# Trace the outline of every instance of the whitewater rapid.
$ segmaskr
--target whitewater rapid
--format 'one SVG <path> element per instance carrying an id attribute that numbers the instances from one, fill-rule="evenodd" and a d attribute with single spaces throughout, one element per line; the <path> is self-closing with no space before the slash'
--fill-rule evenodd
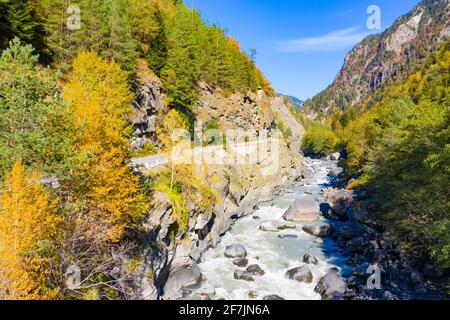
<path id="1" fill-rule="evenodd" d="M 345 267 L 345 258 L 339 254 L 338 246 L 331 238 L 319 239 L 306 233 L 301 229 L 304 224 L 297 223 L 296 228 L 277 232 L 264 232 L 259 230 L 260 224 L 267 221 L 284 222 L 282 216 L 298 196 L 307 193 L 314 196 L 321 202 L 326 189 L 330 187 L 329 183 L 327 162 L 313 159 L 311 165 L 315 170 L 313 182 L 277 198 L 273 202 L 260 204 L 260 208 L 252 214 L 236 221 L 232 229 L 223 236 L 218 246 L 205 252 L 199 265 L 204 278 L 200 286 L 186 295 L 184 299 L 213 299 L 240 300 L 261 299 L 270 295 L 276 295 L 287 300 L 320 300 L 321 296 L 313 291 L 319 280 L 332 268 L 336 268 L 343 274 L 349 271 Z M 229 259 L 224 256 L 225 248 L 234 244 L 240 244 L 247 248 L 249 265 L 257 264 L 265 271 L 265 275 L 254 277 L 255 281 L 250 282 L 233 279 L 234 271 L 240 268 L 233 264 L 233 259 Z M 302 283 L 288 279 L 285 274 L 290 269 L 305 265 L 302 260 L 305 253 L 315 257 L 320 261 L 317 265 L 309 264 L 314 278 L 312 284 Z M 288 235 L 297 237 L 280 238 L 280 235 Z M 320 223 L 328 223 L 324 218 Z"/>

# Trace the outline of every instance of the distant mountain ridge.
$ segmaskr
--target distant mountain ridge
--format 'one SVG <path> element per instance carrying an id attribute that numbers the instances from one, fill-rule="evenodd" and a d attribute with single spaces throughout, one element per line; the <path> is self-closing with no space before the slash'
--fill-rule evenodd
<path id="1" fill-rule="evenodd" d="M 285 97 L 289 99 L 292 104 L 297 108 L 295 109 L 301 109 L 303 107 L 304 101 L 294 96 L 286 95 L 282 95 Z"/>
<path id="2" fill-rule="evenodd" d="M 346 58 L 343 66 L 332 85 L 311 99 L 306 100 L 302 108 L 303 113 L 311 118 L 329 115 L 337 109 L 342 111 L 366 102 L 388 85 L 404 79 L 410 74 L 416 71 L 418 67 L 450 37 L 450 0 L 424 0 L 407 14 L 399 18 L 391 27 L 381 34 L 369 36 L 353 48 Z"/>

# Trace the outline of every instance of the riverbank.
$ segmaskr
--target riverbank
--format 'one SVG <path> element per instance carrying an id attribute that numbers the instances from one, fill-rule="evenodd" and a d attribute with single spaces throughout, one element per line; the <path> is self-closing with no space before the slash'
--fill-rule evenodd
<path id="1" fill-rule="evenodd" d="M 424 274 L 412 268 L 408 263 L 407 257 L 395 247 L 395 243 L 388 234 L 383 233 L 380 222 L 372 219 L 365 209 L 364 202 L 354 192 L 342 189 L 342 182 L 337 178 L 342 171 L 337 166 L 337 161 L 309 160 L 304 163 L 311 167 L 313 174 L 306 185 L 291 190 L 269 202 L 260 204 L 255 212 L 236 221 L 231 230 L 221 237 L 217 246 L 206 251 L 203 255 L 199 266 L 203 280 L 190 288 L 185 288 L 184 299 L 218 299 L 265 300 L 276 299 L 299 300 L 339 299 L 354 300 L 428 300 L 445 298 L 445 286 L 436 283 L 433 279 L 432 267 L 429 274 Z M 283 217 L 296 200 L 310 197 L 318 203 L 321 213 L 320 221 L 311 223 L 299 222 L 287 222 Z M 244 248 L 245 253 L 230 256 L 225 254 L 230 248 L 236 250 Z"/>
<path id="2" fill-rule="evenodd" d="M 195 288 L 186 291 L 185 299 L 237 299 L 241 300 L 266 299 L 317 300 L 321 299 L 321 294 L 315 290 L 321 278 L 330 272 L 336 272 L 342 275 L 348 275 L 351 270 L 345 265 L 345 257 L 339 253 L 338 243 L 331 238 L 321 238 L 302 230 L 306 227 L 329 226 L 329 221 L 324 217 L 320 217 L 319 221 L 313 222 L 297 222 L 287 221 L 282 217 L 291 205 L 300 197 L 306 197 L 315 200 L 318 209 L 331 185 L 328 175 L 330 171 L 337 171 L 337 162 L 306 159 L 304 164 L 311 168 L 312 175 L 305 185 L 293 189 L 269 202 L 261 203 L 255 212 L 236 221 L 231 230 L 222 237 L 217 247 L 208 250 L 202 257 L 199 267 L 203 275 L 203 282 Z M 224 254 L 227 249 L 236 245 L 244 247 L 246 251 L 245 257 L 238 259 L 227 258 Z M 306 266 L 305 270 L 312 279 L 306 279 L 301 281 L 289 279 L 287 272 Z"/>

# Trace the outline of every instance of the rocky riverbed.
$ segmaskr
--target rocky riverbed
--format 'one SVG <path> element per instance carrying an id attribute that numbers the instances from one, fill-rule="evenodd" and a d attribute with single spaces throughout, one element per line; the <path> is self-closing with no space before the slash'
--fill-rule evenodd
<path id="1" fill-rule="evenodd" d="M 314 173 L 307 184 L 266 203 L 262 203 L 254 213 L 238 220 L 229 232 L 224 235 L 216 248 L 208 250 L 203 256 L 199 266 L 204 279 L 200 285 L 187 294 L 187 299 L 289 299 L 316 300 L 322 297 L 318 282 L 328 273 L 336 274 L 339 279 L 342 275 L 349 275 L 352 270 L 345 265 L 346 258 L 340 254 L 336 241 L 329 237 L 325 237 L 331 230 L 329 221 L 320 214 L 320 206 L 325 200 L 325 196 L 331 186 L 328 175 L 331 170 L 336 170 L 336 163 L 317 160 L 309 160 Z"/>
<path id="2" fill-rule="evenodd" d="M 276 299 L 297 300 L 341 299 L 377 299 L 381 300 L 400 299 L 433 299 L 442 298 L 443 287 L 433 283 L 433 267 L 428 265 L 421 270 L 415 270 L 408 265 L 408 258 L 401 254 L 387 234 L 382 233 L 381 223 L 371 218 L 357 194 L 337 187 L 339 183 L 338 177 L 342 170 L 337 167 L 337 161 L 307 160 L 307 165 L 311 167 L 314 173 L 305 185 L 265 203 L 261 203 L 256 211 L 237 220 L 231 230 L 224 235 L 217 246 L 208 250 L 203 254 L 199 267 L 203 280 L 190 288 L 185 288 L 184 299 L 217 299 L 272 300 Z"/>

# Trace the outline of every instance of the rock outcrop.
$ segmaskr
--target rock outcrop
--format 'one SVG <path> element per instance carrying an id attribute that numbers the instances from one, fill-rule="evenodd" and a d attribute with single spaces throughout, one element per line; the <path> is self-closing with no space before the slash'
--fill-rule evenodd
<path id="1" fill-rule="evenodd" d="M 312 283 L 313 279 L 313 275 L 309 267 L 305 266 L 300 267 L 288 270 L 286 274 L 289 279 L 295 280 L 299 282 L 310 283 Z"/>
<path id="2" fill-rule="evenodd" d="M 328 225 L 306 225 L 302 227 L 302 229 L 303 231 L 311 235 L 318 237 L 325 237 L 331 235 L 332 231 L 331 227 Z"/>
<path id="3" fill-rule="evenodd" d="M 310 196 L 302 196 L 297 199 L 294 202 L 288 209 L 283 216 L 284 219 L 288 221 L 301 222 L 307 222 L 316 221 L 320 220 L 321 215 L 320 212 L 320 204 L 318 200 L 314 197 Z"/>
<path id="4" fill-rule="evenodd" d="M 314 290 L 322 296 L 322 299 L 337 299 L 343 296 L 347 291 L 347 284 L 345 280 L 340 275 L 335 272 L 329 272 L 320 279 L 317 285 Z"/>
<path id="5" fill-rule="evenodd" d="M 410 12 L 396 21 L 391 28 L 380 34 L 369 36 L 360 43 L 347 55 L 344 65 L 332 85 L 312 99 L 305 102 L 302 108 L 303 112 L 313 118 L 323 115 L 329 115 L 336 109 L 345 110 L 351 107 L 363 106 L 370 96 L 379 92 L 389 83 L 402 80 L 412 73 L 434 52 L 438 50 L 445 41 L 449 39 L 450 17 L 450 6 L 448 0 L 424 0 Z"/>
<path id="6" fill-rule="evenodd" d="M 237 245 L 232 245 L 227 247 L 224 255 L 228 258 L 239 258 L 243 259 L 247 256 L 247 252 L 244 246 L 236 244 Z"/>
<path id="7" fill-rule="evenodd" d="M 202 178 L 213 190 L 219 196 L 219 200 L 212 210 L 205 212 L 193 201 L 187 204 L 189 211 L 189 221 L 187 230 L 180 230 L 173 215 L 173 205 L 168 197 L 162 193 L 156 192 L 147 218 L 143 221 L 145 244 L 142 249 L 145 274 L 152 274 L 153 283 L 138 282 L 136 292 L 148 292 L 152 284 L 156 289 L 158 298 L 167 299 L 178 299 L 191 287 L 197 285 L 201 278 L 197 265 L 202 255 L 208 248 L 216 246 L 221 236 L 230 229 L 236 219 L 252 213 L 260 202 L 269 200 L 286 189 L 301 184 L 306 174 L 302 162 L 303 158 L 298 148 L 281 141 L 276 147 L 267 145 L 268 153 L 255 163 L 238 162 L 226 164 L 214 163 L 197 167 Z M 212 123 L 219 125 L 219 131 L 234 130 L 251 134 L 252 138 L 270 138 L 275 128 L 275 117 L 270 101 L 261 90 L 257 93 L 237 94 L 225 97 L 204 83 L 199 83 L 199 99 L 193 116 L 205 126 Z M 154 135 L 153 118 L 157 129 L 159 122 L 158 115 L 164 108 L 164 97 L 160 84 L 152 74 L 147 74 L 142 81 L 142 87 L 137 89 L 136 115 L 133 120 L 136 130 L 133 140 L 134 149 L 140 149 L 149 139 L 156 143 Z M 226 250 L 226 256 L 234 260 L 237 266 L 244 267 L 248 264 L 245 248 L 234 246 Z M 241 270 L 236 272 L 235 277 L 241 280 L 251 281 L 252 273 Z M 296 227 L 286 223 L 266 227 L 274 231 Z M 147 295 L 138 297 L 144 299 L 151 295 Z M 268 165 L 273 159 L 275 165 Z M 141 279 L 146 277 L 143 270 Z M 255 269 L 253 273 L 262 273 Z"/>
<path id="8" fill-rule="evenodd" d="M 138 70 L 137 74 L 139 75 L 137 80 L 138 86 L 136 89 L 136 97 L 134 103 L 135 112 L 133 117 L 130 119 L 134 129 L 131 143 L 134 150 L 139 150 L 143 148 L 147 142 L 151 140 L 155 141 L 155 135 L 157 123 L 157 116 L 160 111 L 164 109 L 164 99 L 161 81 L 158 78 L 147 66 L 145 62 L 139 59 L 137 65 Z"/>

